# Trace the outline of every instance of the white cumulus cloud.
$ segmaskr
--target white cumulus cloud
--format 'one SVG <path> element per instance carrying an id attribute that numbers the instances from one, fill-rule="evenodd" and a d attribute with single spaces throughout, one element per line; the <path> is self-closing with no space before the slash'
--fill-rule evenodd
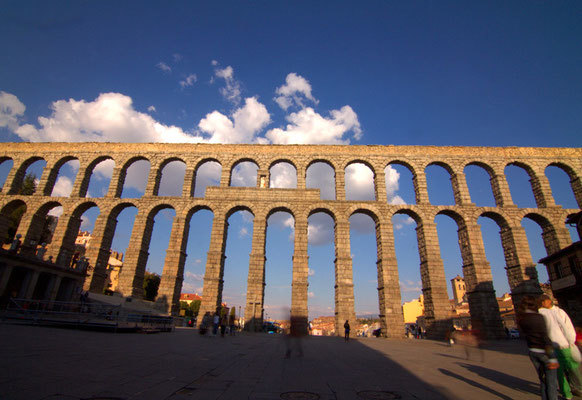
<path id="1" fill-rule="evenodd" d="M 164 125 L 158 122 L 149 115 L 134 110 L 131 97 L 118 93 L 105 93 L 100 95 L 93 101 L 87 102 L 83 100 L 78 101 L 73 99 L 55 101 L 52 105 L 52 114 L 48 117 L 38 117 L 39 128 L 30 124 L 20 125 L 14 132 L 24 140 L 36 142 L 50 141 L 71 142 L 91 141 L 100 142 L 166 142 L 175 143 L 202 142 L 201 138 L 187 134 L 180 127 Z"/>
<path id="2" fill-rule="evenodd" d="M 198 127 L 202 133 L 209 135 L 210 137 L 207 141 L 211 143 L 250 143 L 256 140 L 260 131 L 270 123 L 271 119 L 266 107 L 255 98 L 251 97 L 245 99 L 245 103 L 243 107 L 236 109 L 232 115 L 232 119 L 218 111 L 214 111 L 208 114 L 199 122 Z"/>
<path id="3" fill-rule="evenodd" d="M 310 83 L 304 77 L 292 72 L 287 75 L 285 84 L 277 88 L 276 91 L 277 97 L 274 98 L 275 102 L 284 110 L 286 110 L 293 105 L 303 108 L 305 99 L 309 100 L 317 105 L 319 101 L 312 96 L 312 89 Z"/>
<path id="4" fill-rule="evenodd" d="M 51 195 L 55 197 L 69 197 L 72 191 L 73 187 L 73 182 L 68 177 L 64 176 L 59 176 L 54 185 Z"/>
<path id="5" fill-rule="evenodd" d="M 24 115 L 26 108 L 24 104 L 14 95 L 0 90 L 0 127 L 7 127 L 13 130 L 17 128 L 19 123 L 19 118 Z"/>
<path id="6" fill-rule="evenodd" d="M 148 112 L 156 112 L 156 107 L 152 105 L 150 105 L 147 109 Z"/>
<path id="7" fill-rule="evenodd" d="M 289 123 L 284 129 L 280 128 L 275 128 L 270 130 L 266 133 L 266 137 L 273 143 L 278 144 L 350 144 L 350 139 L 345 137 L 349 132 L 353 132 L 353 138 L 357 140 L 363 135 L 357 115 L 350 106 L 345 106 L 338 110 L 331 110 L 329 117 L 325 117 L 319 114 L 312 108 L 308 107 L 296 112 L 290 114 L 285 118 Z"/>
<path id="8" fill-rule="evenodd" d="M 270 188 L 297 188 L 297 175 L 296 170 L 291 164 L 282 162 L 273 166 L 270 170 Z"/>

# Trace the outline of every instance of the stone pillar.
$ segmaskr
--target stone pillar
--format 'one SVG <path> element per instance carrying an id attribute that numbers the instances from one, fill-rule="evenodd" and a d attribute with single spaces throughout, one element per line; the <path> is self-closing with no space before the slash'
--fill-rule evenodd
<path id="1" fill-rule="evenodd" d="M 197 325 L 199 326 L 202 321 L 203 316 L 208 313 L 212 316 L 218 309 L 221 305 L 222 299 L 223 276 L 225 257 L 224 251 L 225 251 L 228 223 L 226 220 L 226 216 L 217 212 L 215 215 L 212 227 L 211 238 L 209 249 L 207 257 L 202 299 Z"/>
<path id="2" fill-rule="evenodd" d="M 345 171 L 343 170 L 335 170 L 335 174 L 336 196 L 336 200 L 341 201 L 342 201 L 346 200 L 345 181 Z M 342 322 L 342 326 L 343 328 L 343 324 Z"/>
<path id="3" fill-rule="evenodd" d="M 499 230 L 506 263 L 506 271 L 508 282 L 511 290 L 512 302 L 516 311 L 522 298 L 526 295 L 538 296 L 541 292 L 539 285 L 536 267 L 532 260 L 525 231 L 521 226 L 516 226 L 512 227 L 504 226 Z"/>
<path id="4" fill-rule="evenodd" d="M 54 163 L 47 160 L 47 163 L 43 171 L 38 183 L 37 188 L 35 195 L 40 196 L 51 196 L 60 169 L 61 168 Z"/>
<path id="5" fill-rule="evenodd" d="M 59 263 L 57 256 L 59 253 L 62 246 L 63 239 L 65 235 L 67 228 L 71 220 L 71 216 L 68 212 L 63 212 L 58 218 L 58 222 L 55 230 L 52 236 L 51 244 L 47 244 L 47 250 L 45 254 L 45 258 L 53 256 L 54 263 L 60 265 L 65 265 Z M 40 241 L 37 245 L 41 245 Z"/>
<path id="6" fill-rule="evenodd" d="M 36 250 L 46 219 L 46 214 L 39 215 L 37 210 L 37 213 L 31 214 L 24 214 L 19 225 L 17 233 L 22 235 L 22 244 L 20 250 L 20 254 L 24 255 L 33 256 L 35 255 Z"/>
<path id="7" fill-rule="evenodd" d="M 377 263 L 378 277 L 378 294 L 381 326 L 383 336 L 391 338 L 402 338 L 404 335 L 404 321 L 401 303 L 401 294 L 400 290 L 398 269 L 394 246 L 393 228 L 391 223 L 383 222 L 376 224 L 376 237 L 378 249 L 378 259 Z"/>
<path id="8" fill-rule="evenodd" d="M 189 198 L 194 197 L 195 187 L 195 172 L 194 168 L 187 167 L 185 171 L 184 182 L 182 190 L 182 198 Z"/>
<path id="9" fill-rule="evenodd" d="M 92 234 L 92 243 L 87 247 L 85 255 L 88 259 L 90 264 L 87 270 L 88 275 L 85 279 L 84 286 L 84 290 L 100 294 L 103 292 L 107 276 L 107 268 L 111 250 L 111 246 L 117 223 L 117 218 L 103 211 L 97 218 L 95 224 Z"/>
<path id="10" fill-rule="evenodd" d="M 295 236 L 293 260 L 291 316 L 297 324 L 298 329 L 304 334 L 308 334 L 308 224 L 307 217 L 300 215 L 295 215 Z"/>
<path id="11" fill-rule="evenodd" d="M 3 238 L 7 236 L 9 228 L 10 228 L 11 224 L 11 220 L 9 216 L 4 214 L 0 214 L 0 237 Z"/>
<path id="12" fill-rule="evenodd" d="M 472 325 L 473 329 L 481 331 L 484 336 L 489 339 L 500 339 L 505 337 L 503 326 L 495 293 L 492 280 L 491 269 L 486 257 L 481 235 L 479 224 L 472 224 L 459 227 L 458 234 L 461 253 L 463 261 L 463 273 L 466 286 Z"/>
<path id="13" fill-rule="evenodd" d="M 413 174 L 413 183 L 414 187 L 416 204 L 420 205 L 423 204 L 430 204 L 429 201 L 427 185 L 426 178 L 424 171 L 420 171 L 417 167 Z"/>
<path id="14" fill-rule="evenodd" d="M 8 189 L 3 189 L 0 194 L 9 195 L 15 195 L 19 190 L 25 176 L 26 168 L 23 167 L 22 162 L 24 161 L 15 159 L 13 161 L 13 165 L 8 174 L 5 181 L 4 186 Z"/>
<path id="15" fill-rule="evenodd" d="M 542 238 L 548 255 L 550 255 L 557 252 L 563 248 L 571 244 L 571 237 L 568 230 L 564 225 L 564 221 L 557 220 L 553 220 L 543 226 L 542 227 Z"/>
<path id="16" fill-rule="evenodd" d="M 2 270 L 2 272 L 0 278 L 0 296 L 6 296 L 10 295 L 9 293 L 5 293 L 7 285 L 10 279 L 13 270 L 13 266 L 11 265 L 6 265 Z"/>
<path id="17" fill-rule="evenodd" d="M 355 326 L 356 319 L 354 301 L 354 291 L 352 265 L 352 261 L 350 247 L 350 232 L 349 221 L 340 217 L 336 217 L 335 234 L 335 252 L 336 256 L 335 261 L 335 325 L 336 335 L 343 336 L 344 330 L 343 326 L 346 320 L 350 321 L 351 326 Z M 352 329 L 350 335 L 355 334 L 355 329 Z"/>
<path id="18" fill-rule="evenodd" d="M 455 205 L 472 205 L 469 190 L 466 181 L 466 175 L 462 172 L 454 171 L 451 175 L 451 183 L 453 191 L 455 201 Z"/>
<path id="19" fill-rule="evenodd" d="M 52 282 L 49 294 L 49 299 L 48 297 L 49 303 L 49 307 L 51 307 L 53 302 L 56 301 L 56 300 L 58 293 L 62 280 L 62 276 L 58 275 L 54 275 L 52 279 Z"/>
<path id="20" fill-rule="evenodd" d="M 176 216 L 174 219 L 169 243 L 165 259 L 163 271 L 156 301 L 158 308 L 173 315 L 178 315 L 180 308 L 180 296 L 182 287 L 185 261 L 187 256 L 186 251 L 189 229 L 189 223 L 182 217 Z"/>
<path id="21" fill-rule="evenodd" d="M 306 170 L 304 166 L 296 166 L 297 182 L 297 189 L 306 189 Z"/>
<path id="22" fill-rule="evenodd" d="M 92 170 L 88 171 L 86 166 L 80 166 L 74 182 L 73 188 L 71 192 L 71 197 L 75 197 L 77 196 L 82 198 L 87 197 L 87 193 L 92 173 Z"/>
<path id="23" fill-rule="evenodd" d="M 538 208 L 544 208 L 549 207 L 556 206 L 554 200 L 549 182 L 543 170 L 530 172 L 530 181 L 536 202 Z"/>
<path id="24" fill-rule="evenodd" d="M 27 299 L 32 299 L 34 294 L 40 273 L 41 272 L 33 270 L 29 272 L 29 278 L 24 294 L 24 298 Z"/>
<path id="25" fill-rule="evenodd" d="M 508 183 L 505 176 L 503 172 L 502 166 L 499 167 L 488 172 L 491 174 L 490 181 L 493 194 L 497 207 L 502 207 L 515 206 L 513 202 Z M 501 169 L 501 173 L 497 172 Z"/>
<path id="26" fill-rule="evenodd" d="M 71 260 L 75 251 L 75 240 L 78 234 L 81 223 L 82 222 L 80 217 L 74 217 L 67 213 L 63 213 L 60 217 L 55 231 L 53 235 L 52 242 L 47 251 L 47 257 L 52 255 L 56 263 L 57 264 L 66 267 L 70 266 Z"/>
<path id="27" fill-rule="evenodd" d="M 420 268 L 424 300 L 424 314 L 427 333 L 430 337 L 439 338 L 444 338 L 450 326 L 450 308 L 447 290 L 447 282 L 445 276 L 443 263 L 441 258 L 437 232 L 435 223 L 429 222 L 417 222 L 417 228 L 416 228 L 420 260 Z"/>
<path id="28" fill-rule="evenodd" d="M 158 196 L 162 175 L 162 169 L 161 165 L 157 162 L 151 161 L 151 165 L 149 173 L 148 178 L 147 184 L 144 193 L 144 197 L 151 196 Z"/>
<path id="29" fill-rule="evenodd" d="M 258 217 L 254 217 L 253 228 L 252 250 L 249 259 L 249 269 L 247 285 L 246 305 L 245 312 L 245 330 L 254 331 L 258 331 L 262 328 L 263 318 L 265 278 L 265 266 L 266 258 L 265 251 L 266 229 L 266 220 L 264 216 Z"/>
<path id="30" fill-rule="evenodd" d="M 269 188 L 271 187 L 270 180 L 270 171 L 265 169 L 258 169 L 257 172 L 257 178 L 256 187 L 259 188 Z"/>
<path id="31" fill-rule="evenodd" d="M 578 177 L 571 177 L 570 183 L 576 200 L 579 208 L 582 208 L 582 186 L 581 179 Z"/>
<path id="32" fill-rule="evenodd" d="M 386 178 L 384 171 L 376 167 L 376 171 L 374 179 L 375 189 L 375 200 L 384 204 L 388 202 L 386 184 L 385 180 Z"/>
<path id="33" fill-rule="evenodd" d="M 232 165 L 228 164 L 230 165 L 225 165 L 221 168 L 220 187 L 229 187 L 231 182 Z"/>
<path id="34" fill-rule="evenodd" d="M 117 163 L 113 170 L 108 191 L 106 197 L 109 198 L 117 198 L 121 197 L 126 176 L 128 170 L 123 166 L 118 166 Z"/>
<path id="35" fill-rule="evenodd" d="M 128 247 L 119 279 L 119 291 L 125 296 L 142 299 L 144 294 L 143 287 L 143 283 L 147 261 L 149 254 L 149 248 L 154 221 L 153 216 L 138 215 L 135 220 L 130 241 Z"/>

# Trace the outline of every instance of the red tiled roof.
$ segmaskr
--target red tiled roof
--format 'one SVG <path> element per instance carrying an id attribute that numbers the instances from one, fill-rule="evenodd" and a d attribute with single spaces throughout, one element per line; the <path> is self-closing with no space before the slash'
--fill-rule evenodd
<path id="1" fill-rule="evenodd" d="M 202 300 L 202 297 L 195 293 L 196 294 L 188 293 L 183 293 L 180 295 L 180 299 L 181 301 L 192 300 Z"/>

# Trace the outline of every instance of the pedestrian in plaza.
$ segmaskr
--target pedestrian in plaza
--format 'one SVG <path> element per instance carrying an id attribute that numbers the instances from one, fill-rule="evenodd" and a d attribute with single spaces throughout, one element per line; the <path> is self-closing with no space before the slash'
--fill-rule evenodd
<path id="1" fill-rule="evenodd" d="M 571 399 L 573 395 L 582 396 L 582 379 L 579 368 L 579 363 L 575 361 L 572 355 L 572 351 L 576 344 L 576 333 L 573 325 L 569 317 L 565 311 L 554 305 L 552 300 L 549 296 L 544 294 L 540 298 L 541 306 L 538 311 L 544 317 L 549 337 L 554 347 L 555 352 L 559 362 L 558 377 L 559 388 L 563 396 L 567 399 Z"/>
<path id="2" fill-rule="evenodd" d="M 236 321 L 235 315 L 231 314 L 229 316 L 229 334 L 232 336 L 236 335 L 235 334 L 235 319 Z"/>
<path id="3" fill-rule="evenodd" d="M 227 324 L 227 315 L 225 314 L 223 314 L 220 320 L 220 327 L 221 337 L 224 337 L 225 335 Z"/>
<path id="4" fill-rule="evenodd" d="M 214 336 L 216 336 L 218 331 L 220 319 L 218 312 L 218 311 L 214 313 L 213 320 L 213 328 L 212 332 Z"/>
<path id="5" fill-rule="evenodd" d="M 536 299 L 532 296 L 524 296 L 518 308 L 517 320 L 520 330 L 525 337 L 529 351 L 529 357 L 537 372 L 541 388 L 541 398 L 544 400 L 558 400 L 557 379 L 558 362 L 554 355 L 554 351 L 552 343 L 549 337 L 544 317 L 538 313 L 538 309 Z"/>
<path id="6" fill-rule="evenodd" d="M 303 350 L 301 341 L 307 329 L 307 322 L 305 318 L 300 317 L 291 315 L 289 323 L 289 330 L 288 335 L 285 336 L 286 345 L 286 349 L 285 358 L 290 358 L 292 353 L 294 349 L 299 357 L 303 357 Z"/>
<path id="7" fill-rule="evenodd" d="M 347 319 L 344 324 L 345 336 L 345 341 L 347 342 L 349 341 L 350 327 L 349 322 Z"/>

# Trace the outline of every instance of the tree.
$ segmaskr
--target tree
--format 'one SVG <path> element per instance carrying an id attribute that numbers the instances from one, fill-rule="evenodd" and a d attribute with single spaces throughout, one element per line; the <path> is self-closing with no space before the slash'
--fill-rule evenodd
<path id="1" fill-rule="evenodd" d="M 232 306 L 230 312 L 230 320 L 234 321 L 236 318 L 236 307 L 234 306 Z"/>
<path id="2" fill-rule="evenodd" d="M 161 279 L 159 275 L 146 271 L 145 274 L 143 283 L 144 295 L 145 300 L 154 301 L 157 295 Z"/>
<path id="3" fill-rule="evenodd" d="M 9 220 L 9 226 L 6 235 L 3 239 L 3 243 L 11 243 L 16 233 L 21 219 L 26 210 L 26 205 L 21 205 L 13 210 L 8 216 Z M 31 195 L 35 193 L 36 189 L 36 175 L 32 173 L 28 173 L 23 180 L 20 187 L 17 190 L 17 194 L 24 195 Z"/>
<path id="4" fill-rule="evenodd" d="M 196 317 L 198 316 L 201 303 L 201 300 L 194 300 L 190 303 L 190 307 L 189 307 L 192 314 L 192 316 Z"/>

